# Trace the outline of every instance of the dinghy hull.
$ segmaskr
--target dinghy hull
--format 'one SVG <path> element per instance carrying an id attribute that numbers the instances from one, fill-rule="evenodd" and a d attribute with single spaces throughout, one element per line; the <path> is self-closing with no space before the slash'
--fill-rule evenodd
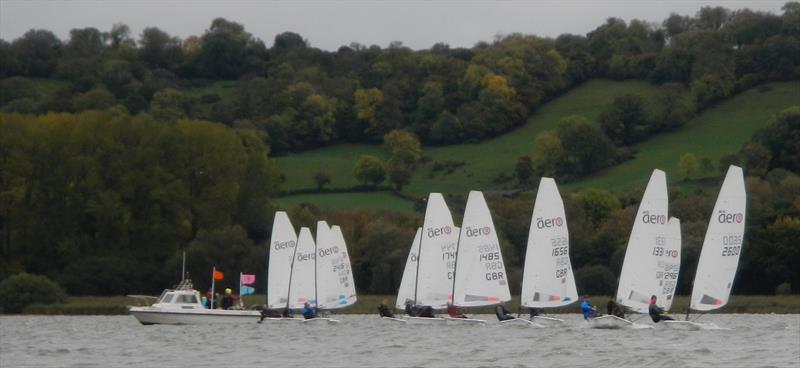
<path id="1" fill-rule="evenodd" d="M 592 318 L 586 321 L 590 328 L 599 329 L 620 329 L 632 327 L 633 323 L 625 319 L 620 318 L 612 315 L 605 315 L 598 317 Z"/>
<path id="2" fill-rule="evenodd" d="M 500 321 L 500 326 L 507 327 L 514 327 L 535 328 L 544 328 L 544 326 L 535 322 L 520 318 L 510 319 L 511 320 Z"/>
<path id="3" fill-rule="evenodd" d="M 480 319 L 464 318 L 458 318 L 444 317 L 444 320 L 445 318 L 447 324 L 458 325 L 485 325 L 487 321 L 485 320 Z"/>
<path id="4" fill-rule="evenodd" d="M 435 317 L 436 318 L 422 317 L 410 317 L 407 319 L 407 323 L 410 324 L 428 325 L 431 324 L 443 324 L 447 321 L 443 318 Z"/>

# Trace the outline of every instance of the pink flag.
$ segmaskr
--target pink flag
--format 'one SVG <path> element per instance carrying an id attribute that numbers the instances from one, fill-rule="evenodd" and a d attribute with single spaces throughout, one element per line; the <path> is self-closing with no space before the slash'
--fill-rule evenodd
<path id="1" fill-rule="evenodd" d="M 252 274 L 241 274 L 241 278 L 240 283 L 243 285 L 249 285 L 255 282 L 256 276 Z"/>

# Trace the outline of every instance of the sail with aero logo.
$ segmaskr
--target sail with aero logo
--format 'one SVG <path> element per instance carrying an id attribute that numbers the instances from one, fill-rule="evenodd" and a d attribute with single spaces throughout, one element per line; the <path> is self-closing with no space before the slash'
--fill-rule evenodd
<path id="1" fill-rule="evenodd" d="M 662 280 L 658 278 L 658 263 L 668 259 L 673 259 L 678 253 L 667 253 L 665 249 L 667 241 L 668 197 L 666 178 L 664 171 L 656 169 L 651 176 L 641 201 L 628 242 L 616 296 L 616 302 L 638 313 L 648 313 L 650 296 L 660 294 Z M 659 300 L 657 304 L 662 305 L 668 300 Z"/>
<path id="2" fill-rule="evenodd" d="M 470 191 L 458 240 L 457 255 L 453 288 L 453 304 L 457 306 L 469 307 L 493 305 L 511 300 L 506 270 L 505 269 L 498 239 L 489 209 L 482 193 L 478 191 Z"/>
<path id="3" fill-rule="evenodd" d="M 552 178 L 542 178 L 539 185 L 530 227 L 525 260 L 521 297 L 521 305 L 527 307 L 541 308 L 565 306 L 578 300 L 578 296 L 574 277 L 569 255 L 569 235 L 563 202 L 555 182 Z"/>
<path id="4" fill-rule="evenodd" d="M 316 271 L 318 308 L 323 309 L 337 309 L 349 306 L 356 302 L 356 294 L 349 257 L 343 235 L 339 226 L 328 227 L 326 221 L 319 221 L 317 226 Z"/>
<path id="5" fill-rule="evenodd" d="M 438 309 L 446 307 L 448 301 L 451 297 L 454 268 L 455 264 L 458 230 L 453 223 L 452 216 L 444 200 L 443 196 L 439 193 L 431 193 L 428 198 L 427 205 L 419 249 L 419 257 L 417 265 L 417 277 L 415 291 L 416 304 L 433 307 Z"/>
<path id="6" fill-rule="evenodd" d="M 289 290 L 289 280 L 291 272 L 291 267 L 297 241 L 297 236 L 293 227 L 286 213 L 278 210 L 275 214 L 270 242 L 268 272 L 267 298 L 268 308 L 273 309 L 281 309 L 287 306 Z"/>
<path id="7" fill-rule="evenodd" d="M 402 277 L 396 301 L 396 307 L 400 309 L 405 308 L 406 301 L 414 302 L 414 291 L 416 280 L 417 264 L 419 244 L 421 238 L 422 228 L 418 228 L 410 249 Z"/>
<path id="8" fill-rule="evenodd" d="M 292 269 L 290 281 L 289 300 L 289 307 L 293 309 L 298 309 L 303 307 L 305 302 L 309 302 L 312 306 L 316 304 L 315 265 L 315 243 L 309 228 L 303 227 L 300 231 L 298 238 Z"/>
<path id="9" fill-rule="evenodd" d="M 720 308 L 728 302 L 741 251 L 745 228 L 746 193 L 742 168 L 731 165 L 728 170 L 715 204 L 705 237 L 696 272 L 691 300 L 690 309 L 700 311 L 707 311 Z"/>

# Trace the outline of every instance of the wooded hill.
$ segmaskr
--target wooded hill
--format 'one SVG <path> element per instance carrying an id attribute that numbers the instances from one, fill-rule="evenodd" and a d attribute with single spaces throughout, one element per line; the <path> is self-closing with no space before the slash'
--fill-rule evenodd
<path id="1" fill-rule="evenodd" d="M 217 18 L 203 35 L 182 40 L 150 27 L 135 39 L 125 25 L 115 25 L 108 33 L 92 28 L 76 29 L 63 42 L 47 30 L 33 30 L 16 40 L 0 41 L 0 222 L 2 229 L 1 279 L 22 271 L 49 276 L 75 295 L 154 293 L 178 279 L 180 250 L 186 249 L 192 276 L 203 289 L 213 264 L 224 271 L 264 274 L 265 251 L 276 203 L 286 205 L 296 226 L 311 226 L 318 218 L 343 227 L 350 248 L 358 290 L 374 293 L 395 293 L 410 242 L 422 216 L 411 208 L 412 200 L 434 190 L 457 194 L 447 200 L 458 220 L 467 189 L 522 191 L 518 196 L 488 195 L 513 287 L 518 287 L 535 187 L 540 176 L 554 176 L 564 187 L 574 267 L 581 292 L 600 294 L 613 290 L 643 182 L 655 166 L 670 172 L 672 213 L 683 221 L 685 251 L 678 292 L 687 292 L 720 178 L 718 169 L 732 162 L 745 166 L 750 196 L 747 237 L 735 293 L 800 292 L 797 238 L 800 234 L 800 112 L 797 80 L 800 76 L 800 3 L 787 3 L 781 15 L 706 7 L 693 16 L 672 15 L 659 26 L 613 18 L 586 35 L 563 35 L 554 39 L 515 34 L 462 50 L 441 44 L 415 52 L 395 42 L 387 48 L 354 44 L 329 52 L 313 48 L 298 34 L 280 33 L 270 48 L 236 23 Z M 294 196 L 274 199 L 289 192 L 320 192 L 315 200 Z M 348 203 L 334 206 L 294 205 L 321 199 Z M 332 189 L 358 193 L 331 194 Z"/>

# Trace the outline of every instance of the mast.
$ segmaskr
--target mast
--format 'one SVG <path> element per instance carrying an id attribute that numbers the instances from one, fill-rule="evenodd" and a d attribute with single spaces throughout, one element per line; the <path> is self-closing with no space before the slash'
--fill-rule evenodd
<path id="1" fill-rule="evenodd" d="M 287 290 L 287 301 L 286 308 L 288 309 L 290 305 L 291 286 L 292 282 L 293 275 L 294 263 L 295 261 L 297 248 L 299 247 L 299 237 L 295 244 L 294 250 L 292 256 L 290 268 L 289 283 Z"/>
<path id="2" fill-rule="evenodd" d="M 314 243 L 314 301 L 315 309 L 318 309 L 317 285 L 317 251 L 319 239 L 319 232 L 318 230 L 317 232 L 317 238 L 315 242 Z M 328 227 L 327 222 L 324 227 Z M 319 230 L 319 226 L 318 224 L 317 229 Z"/>
<path id="3" fill-rule="evenodd" d="M 182 253 L 182 265 L 181 282 L 182 284 L 185 280 L 185 277 L 186 273 L 185 269 L 186 265 L 186 256 L 185 247 Z"/>
<path id="4" fill-rule="evenodd" d="M 456 246 L 456 251 L 454 264 L 453 279 L 453 285 L 450 297 L 450 303 L 454 305 L 455 300 L 454 295 L 455 297 L 455 287 L 457 267 L 457 264 L 459 256 L 460 240 L 462 231 L 464 227 L 463 218 L 462 219 L 462 226 L 459 231 L 459 235 L 458 236 Z"/>
<path id="5" fill-rule="evenodd" d="M 424 236 L 425 226 L 425 220 L 423 215 L 423 221 L 419 244 L 417 252 L 417 259 L 415 279 L 414 290 L 414 305 L 417 306 L 418 292 L 418 287 L 419 271 L 421 259 L 421 252 L 422 240 Z M 426 207 L 426 213 L 427 211 L 427 205 Z M 428 198 L 430 198 L 430 193 Z M 426 204 L 428 201 L 426 199 Z"/>

